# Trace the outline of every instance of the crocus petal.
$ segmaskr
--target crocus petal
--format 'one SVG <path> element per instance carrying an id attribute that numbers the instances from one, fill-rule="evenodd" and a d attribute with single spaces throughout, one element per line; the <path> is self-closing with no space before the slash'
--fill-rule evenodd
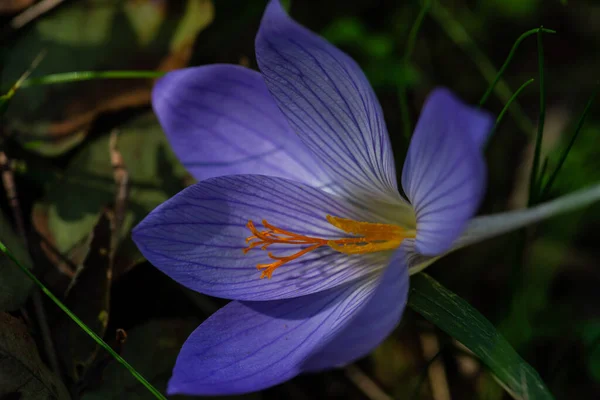
<path id="1" fill-rule="evenodd" d="M 447 253 L 443 253 L 435 256 L 429 256 L 419 253 L 416 249 L 415 239 L 408 239 L 404 240 L 402 245 L 406 252 L 406 262 L 409 268 L 409 274 L 413 275 L 423 270 L 440 258 L 446 254 L 455 248 L 451 248 Z"/>
<path id="2" fill-rule="evenodd" d="M 458 237 L 479 206 L 485 187 L 486 173 L 484 160 L 479 144 L 472 138 L 482 137 L 491 126 L 492 120 L 489 115 L 466 106 L 445 89 L 438 89 L 431 94 L 425 104 L 413 135 L 405 162 L 402 177 L 402 183 L 404 190 L 415 209 L 417 221 L 416 249 L 424 255 L 435 255 L 446 251 Z M 481 123 L 485 119 L 489 120 L 487 124 Z"/>
<path id="3" fill-rule="evenodd" d="M 252 392 L 272 386 L 287 380 L 301 372 L 302 361 L 345 326 L 372 295 L 378 279 L 372 278 L 338 288 L 293 299 L 263 302 L 231 302 L 208 319 L 190 335 L 180 352 L 168 388 L 169 394 L 216 395 Z"/>
<path id="4" fill-rule="evenodd" d="M 408 268 L 406 264 L 406 252 L 402 246 L 396 253 L 380 279 L 380 283 L 371 298 L 344 329 L 340 332 L 318 352 L 313 355 L 303 363 L 302 370 L 307 371 L 316 371 L 345 365 L 367 355 L 385 339 L 392 332 L 399 322 L 407 302 L 409 283 Z"/>
<path id="5" fill-rule="evenodd" d="M 466 106 L 456 99 L 460 107 L 455 108 L 456 116 L 456 121 L 463 121 L 463 122 L 459 129 L 464 130 L 464 133 L 471 137 L 476 146 L 483 151 L 489 137 L 493 130 L 492 129 L 494 122 L 492 115 L 475 107 Z M 452 93 L 448 93 L 450 97 L 453 97 Z"/>
<path id="6" fill-rule="evenodd" d="M 324 246 L 283 265 L 274 272 L 271 279 L 261 279 L 256 264 L 273 262 L 266 251 L 256 248 L 245 254 L 241 251 L 247 246 L 246 238 L 252 235 L 246 224 L 251 219 L 259 230 L 263 229 L 261 222 L 264 218 L 271 224 L 285 230 L 307 236 L 331 239 L 349 235 L 330 225 L 326 219 L 327 214 L 356 220 L 377 222 L 376 217 L 350 206 L 343 201 L 318 189 L 284 179 L 257 175 L 236 175 L 209 179 L 189 187 L 155 209 L 134 229 L 133 238 L 144 256 L 155 266 L 181 284 L 199 292 L 214 296 L 239 300 L 269 300 L 302 296 L 337 286 L 383 268 L 390 257 L 379 253 L 349 255 L 336 252 L 328 246 Z M 268 250 L 279 256 L 293 254 L 308 246 L 292 245 L 272 245 Z"/>
<path id="7" fill-rule="evenodd" d="M 316 186 L 327 184 L 329 180 L 312 153 L 295 134 L 273 99 L 259 73 L 240 66 L 230 65 L 210 65 L 171 72 L 157 82 L 153 91 L 153 107 L 173 149 L 182 163 L 196 179 L 201 180 L 217 176 L 246 173 L 250 172 L 293 179 Z"/>
<path id="8" fill-rule="evenodd" d="M 306 144 L 328 168 L 330 173 L 348 194 L 365 198 L 377 197 L 397 203 L 401 198 L 398 194 L 393 157 L 380 105 L 368 81 L 356 63 L 348 56 L 318 36 L 291 20 L 282 8 L 278 0 L 272 0 L 267 7 L 255 43 L 257 60 L 268 87 L 290 124 Z"/>

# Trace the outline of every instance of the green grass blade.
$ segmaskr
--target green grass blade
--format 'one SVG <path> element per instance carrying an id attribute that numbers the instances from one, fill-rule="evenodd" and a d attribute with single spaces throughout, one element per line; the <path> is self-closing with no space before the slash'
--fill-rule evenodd
<path id="1" fill-rule="evenodd" d="M 534 155 L 530 177 L 528 206 L 533 205 L 539 198 L 540 193 L 539 188 L 542 177 L 538 175 L 541 151 L 546 110 L 546 94 L 544 74 L 544 54 L 542 38 L 542 28 L 540 27 L 537 34 L 538 50 L 538 63 L 539 77 L 540 99 L 540 107 L 538 117 L 538 125 L 534 151 Z"/>
<path id="2" fill-rule="evenodd" d="M 407 62 L 409 61 L 413 53 L 416 42 L 417 37 L 423 21 L 425 17 L 431 6 L 431 0 L 425 0 L 425 1 L 411 29 L 409 35 L 404 55 L 404 61 Z"/>
<path id="3" fill-rule="evenodd" d="M 525 32 L 516 40 L 505 61 L 492 82 L 488 87 L 486 91 L 480 100 L 478 105 L 483 106 L 493 91 L 496 85 L 503 75 L 508 66 L 512 60 L 516 51 L 522 42 L 528 37 L 539 32 L 540 30 L 544 33 L 556 33 L 556 31 L 550 29 L 542 28 L 536 28 Z"/>
<path id="4" fill-rule="evenodd" d="M 536 79 L 532 78 L 531 79 L 522 84 L 517 90 L 511 97 L 508 102 L 507 102 L 498 116 L 492 129 L 489 135 L 490 137 L 494 134 L 507 111 L 509 110 L 511 105 L 516 99 L 523 90 L 532 83 Z"/>
<path id="5" fill-rule="evenodd" d="M 23 86 L 24 82 L 41 62 L 44 58 L 47 52 L 42 51 L 33 61 L 30 66 L 12 86 L 6 94 L 0 95 L 0 116 L 2 116 L 6 110 L 9 102 L 19 88 Z"/>
<path id="6" fill-rule="evenodd" d="M 476 66 L 480 71 L 485 80 L 491 84 L 496 79 L 498 72 L 493 63 L 488 59 L 486 55 L 477 45 L 459 21 L 453 16 L 451 12 L 438 1 L 433 1 L 430 11 L 430 15 L 440 26 L 451 40 L 470 57 Z M 513 105 L 508 111 L 515 121 L 519 129 L 529 137 L 533 131 L 533 125 L 519 104 L 516 100 Z M 503 104 L 507 103 L 513 95 L 512 91 L 503 79 L 499 78 L 494 87 L 493 91 Z"/>
<path id="7" fill-rule="evenodd" d="M 411 288 L 409 300 L 409 306 L 423 317 L 460 342 L 476 355 L 492 372 L 500 385 L 515 399 L 542 400 L 549 400 L 553 398 L 536 371 L 518 355 L 506 340 L 489 321 L 467 302 L 450 291 L 426 274 L 420 273 L 411 277 Z"/>
<path id="8" fill-rule="evenodd" d="M 80 71 L 63 73 L 53 74 L 38 78 L 31 78 L 24 81 L 21 87 L 23 88 L 32 86 L 57 84 L 75 82 L 102 79 L 153 79 L 162 77 L 167 73 L 163 71 L 140 71 L 118 70 L 112 71 Z"/>
<path id="9" fill-rule="evenodd" d="M 403 64 L 406 68 L 409 64 L 416 42 L 419 30 L 425 17 L 431 6 L 431 0 L 426 0 L 423 5 L 409 33 L 403 59 Z M 407 92 L 405 84 L 401 84 L 398 90 L 398 95 L 400 106 L 401 116 L 403 123 L 404 136 L 408 139 L 410 139 L 412 132 L 412 125 L 408 108 Z"/>
<path id="10" fill-rule="evenodd" d="M 0 241 L 0 250 L 8 256 L 43 292 L 84 331 L 99 345 L 103 348 L 120 363 L 144 386 L 158 399 L 163 400 L 168 400 L 140 374 L 124 359 L 117 353 L 100 337 L 86 325 L 75 315 L 56 297 L 52 293 L 42 282 L 38 280 L 32 272 L 26 268 L 22 266 L 6 246 Z"/>
<path id="11" fill-rule="evenodd" d="M 513 102 L 525 88 L 535 81 L 535 79 L 531 78 L 520 86 L 517 90 L 511 97 L 508 102 L 507 102 L 498 116 L 496 120 L 494 129 L 498 126 L 501 121 L 506 113 Z"/>
<path id="12" fill-rule="evenodd" d="M 583 126 L 586 117 L 597 95 L 600 88 L 600 85 L 597 85 L 596 88 L 590 97 L 577 123 L 576 128 L 567 147 L 564 150 L 559 159 L 559 163 L 548 180 L 543 189 L 540 198 L 542 199 L 546 197 L 549 193 L 560 171 L 578 136 Z"/>

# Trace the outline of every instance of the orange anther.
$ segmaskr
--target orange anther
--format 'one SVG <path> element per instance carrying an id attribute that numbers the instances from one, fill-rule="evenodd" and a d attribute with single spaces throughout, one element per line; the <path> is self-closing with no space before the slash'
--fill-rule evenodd
<path id="1" fill-rule="evenodd" d="M 279 267 L 291 261 L 323 246 L 327 246 L 339 252 L 347 254 L 360 254 L 397 249 L 405 237 L 414 237 L 414 231 L 407 231 L 397 225 L 356 221 L 327 215 L 326 219 L 334 226 L 344 232 L 361 236 L 336 239 L 328 239 L 306 236 L 282 229 L 270 224 L 266 220 L 262 220 L 262 225 L 267 229 L 260 231 L 256 228 L 252 220 L 248 220 L 247 227 L 253 235 L 246 238 L 247 247 L 243 249 L 244 255 L 252 249 L 258 247 L 263 250 L 274 244 L 290 244 L 302 246 L 300 250 L 288 256 L 276 256 L 270 251 L 267 256 L 275 261 L 271 263 L 257 264 L 257 269 L 261 271 L 261 279 L 266 277 L 270 279 L 274 271 Z"/>

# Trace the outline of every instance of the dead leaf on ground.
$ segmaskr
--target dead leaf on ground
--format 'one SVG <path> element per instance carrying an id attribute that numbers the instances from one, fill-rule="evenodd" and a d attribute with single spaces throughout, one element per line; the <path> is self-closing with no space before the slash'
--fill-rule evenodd
<path id="1" fill-rule="evenodd" d="M 181 2 L 127 0 L 129 1 L 86 0 L 68 3 L 36 22 L 34 26 L 14 42 L 0 81 L 11 82 L 26 68 L 40 51 L 47 50 L 47 57 L 34 73 L 36 77 L 71 71 L 102 70 L 170 70 L 186 66 L 191 55 L 191 48 L 197 36 L 213 20 L 214 8 L 212 0 L 189 0 Z M 91 81 L 29 88 L 18 93 L 6 113 L 6 127 L 25 147 L 45 155 L 59 155 L 82 141 L 95 118 L 101 113 L 149 104 L 153 81 L 146 79 Z"/>
<path id="2" fill-rule="evenodd" d="M 20 307 L 25 301 L 29 295 L 32 285 L 31 280 L 6 256 L 0 253 L 0 311 L 11 311 Z M 23 266 L 30 268 L 32 264 L 29 254 L 18 235 L 13 231 L 8 220 L 0 212 L 0 239 L 14 255 Z"/>
<path id="3" fill-rule="evenodd" d="M 63 178 L 53 183 L 42 200 L 35 204 L 32 214 L 32 221 L 37 231 L 62 254 L 70 254 L 84 241 L 98 219 L 99 211 L 104 205 L 114 203 L 117 190 L 109 152 L 109 134 L 88 142 L 72 160 L 65 170 Z M 187 174 L 171 150 L 166 138 L 155 116 L 150 113 L 134 120 L 120 127 L 118 146 L 128 171 L 129 190 L 126 211 L 124 215 L 115 257 L 115 279 L 143 258 L 130 237 L 131 229 L 154 208 L 182 189 Z M 49 259 L 57 265 L 62 261 L 46 246 L 42 246 Z"/>
<path id="4" fill-rule="evenodd" d="M 90 236 L 89 241 L 88 251 L 82 264 L 72 280 L 65 297 L 65 305 L 87 325 L 94 332 L 103 338 L 108 323 L 110 304 L 110 292 L 112 277 L 112 253 L 111 245 L 114 222 L 114 213 L 106 207 L 101 214 Z M 94 361 L 99 349 L 98 345 L 77 325 L 62 313 L 60 318 L 56 321 L 54 333 L 56 347 L 65 367 L 66 372 L 73 381 L 79 382 Z"/>
<path id="5" fill-rule="evenodd" d="M 35 344 L 26 327 L 20 320 L 6 313 L 0 313 L 0 398 L 11 395 L 21 400 L 46 400 L 51 399 L 66 400 L 70 399 L 69 393 L 57 376 L 50 371 L 42 361 Z"/>
<path id="6" fill-rule="evenodd" d="M 162 319 L 153 320 L 129 330 L 127 341 L 124 346 L 123 357 L 159 390 L 164 393 L 167 382 L 171 375 L 173 367 L 182 345 L 188 337 L 198 325 L 199 321 L 184 319 Z M 113 361 L 105 370 L 101 386 L 84 394 L 83 400 L 135 400 L 148 399 L 148 391 L 121 365 Z M 206 399 L 235 400 L 258 400 L 262 398 L 261 393 L 251 393 L 246 395 L 234 396 L 202 397 Z M 170 398 L 189 398 L 184 396 L 170 396 Z"/>

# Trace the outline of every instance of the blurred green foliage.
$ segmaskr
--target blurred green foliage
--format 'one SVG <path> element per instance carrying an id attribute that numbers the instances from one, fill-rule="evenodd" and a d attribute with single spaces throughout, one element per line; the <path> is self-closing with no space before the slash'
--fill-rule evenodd
<path id="1" fill-rule="evenodd" d="M 590 124 L 585 124 L 575 143 L 557 179 L 555 186 L 558 192 L 565 193 L 584 187 L 592 182 L 600 181 L 600 159 L 598 156 L 598 139 L 600 136 L 600 124 L 594 121 Z M 561 152 L 557 150 L 549 153 L 549 164 L 550 168 L 555 167 L 560 160 Z M 566 146 L 569 138 L 570 132 L 565 134 L 565 140 L 562 141 L 561 146 Z"/>
<path id="2" fill-rule="evenodd" d="M 520 18 L 528 16 L 536 12 L 539 8 L 541 0 L 485 0 L 481 1 L 482 5 L 487 8 L 489 13 L 499 13 L 503 16 L 510 18 Z"/>
<path id="3" fill-rule="evenodd" d="M 99 216 L 103 206 L 114 202 L 117 190 L 109 149 L 109 137 L 105 135 L 89 142 L 80 149 L 57 179 L 49 181 L 45 196 L 35 204 L 32 213 L 33 224 L 60 253 L 69 254 L 77 250 L 89 235 Z M 184 180 L 186 173 L 171 150 L 163 131 L 153 114 L 146 114 L 120 126 L 118 130 L 118 148 L 123 156 L 123 162 L 129 173 L 129 184 L 128 207 L 124 217 L 122 233 L 116 253 L 115 273 L 120 274 L 140 261 L 142 257 L 130 237 L 130 230 L 154 208 L 184 188 Z"/>
<path id="4" fill-rule="evenodd" d="M 411 65 L 405 65 L 402 61 L 402 54 L 397 51 L 399 45 L 392 35 L 388 34 L 369 33 L 358 17 L 352 18 L 338 18 L 322 31 L 323 36 L 332 43 L 345 48 L 352 49 L 369 62 L 360 65 L 374 87 L 394 86 L 398 87 L 402 85 L 410 87 L 416 85 L 420 79 L 419 71 Z"/>
<path id="5" fill-rule="evenodd" d="M 0 257 L 0 312 L 5 311 L 14 311 L 23 305 L 29 295 L 33 283 L 20 271 L 13 266 L 11 261 L 5 257 Z M 4 215 L 0 214 L 0 241 L 12 250 L 16 256 L 28 266 L 32 265 L 31 260 L 27 251 L 22 242 L 10 226 L 9 222 Z"/>
<path id="6" fill-rule="evenodd" d="M 3 82 L 14 82 L 42 51 L 46 54 L 42 63 L 33 71 L 33 76 L 42 76 L 55 73 L 74 71 L 124 69 L 169 69 L 184 67 L 190 57 L 190 48 L 199 32 L 213 20 L 213 2 L 206 0 L 190 0 L 169 4 L 163 1 L 85 0 L 62 7 L 39 21 L 10 44 L 10 54 L 1 74 Z M 149 104 L 151 81 L 125 81 L 93 82 L 47 87 L 37 87 L 16 95 L 7 111 L 5 129 L 25 145 L 33 143 L 28 148 L 45 155 L 54 156 L 62 154 L 83 140 L 95 118 L 104 112 Z"/>

